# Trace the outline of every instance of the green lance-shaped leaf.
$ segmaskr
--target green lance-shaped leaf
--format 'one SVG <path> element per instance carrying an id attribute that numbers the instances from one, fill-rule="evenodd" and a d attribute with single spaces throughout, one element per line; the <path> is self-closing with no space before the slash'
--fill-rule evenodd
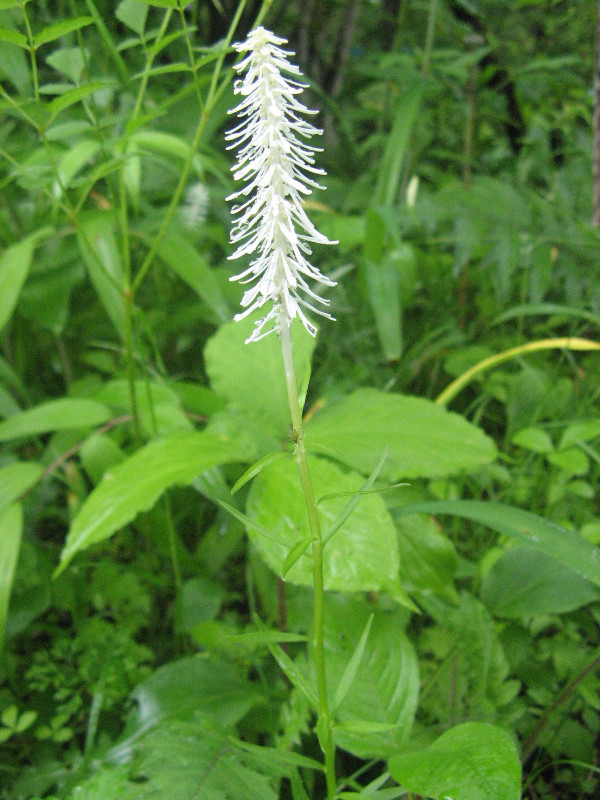
<path id="1" fill-rule="evenodd" d="M 149 510 L 166 489 L 174 485 L 188 485 L 205 470 L 223 463 L 245 460 L 247 455 L 243 445 L 210 431 L 194 432 L 177 434 L 150 442 L 136 453 L 107 472 L 100 483 L 88 497 L 74 521 L 67 537 L 58 572 L 62 571 L 77 552 L 106 539 L 133 520 L 140 512 Z"/>
<path id="2" fill-rule="evenodd" d="M 80 224 L 78 230 L 78 243 L 91 281 L 109 317 L 122 340 L 125 340 L 125 319 L 124 298 L 125 278 L 119 250 L 114 232 L 114 218 L 112 213 L 99 212 L 96 211 L 80 215 Z"/>
<path id="3" fill-rule="evenodd" d="M 288 679 L 305 697 L 314 709 L 318 708 L 318 699 L 316 694 L 310 683 L 302 672 L 295 663 L 276 642 L 271 642 L 267 641 L 266 643 L 271 653 Z M 267 631 L 266 627 L 259 618 L 255 615 L 254 619 L 255 623 L 262 631 Z"/>
<path id="4" fill-rule="evenodd" d="M 16 500 L 32 486 L 42 476 L 43 469 L 41 465 L 31 462 L 16 462 L 0 469 L 0 513 Z"/>
<path id="5" fill-rule="evenodd" d="M 3 646 L 5 626 L 9 603 L 21 542 L 23 522 L 23 514 L 20 504 L 13 504 L 4 509 L 0 514 L 0 654 Z"/>
<path id="6" fill-rule="evenodd" d="M 47 234 L 50 229 L 45 228 L 29 236 L 18 243 L 7 248 L 0 256 L 0 331 L 11 317 L 31 266 L 33 251 L 36 243 Z"/>
<path id="7" fill-rule="evenodd" d="M 37 48 L 44 44 L 55 40 L 70 33 L 92 24 L 95 20 L 90 16 L 75 17 L 77 18 L 63 20 L 48 26 L 34 36 L 34 47 Z"/>
<path id="8" fill-rule="evenodd" d="M 407 790 L 428 797 L 452 798 L 452 800 L 519 800 L 521 796 L 521 765 L 513 740 L 504 730 L 489 724 L 470 722 L 452 728 L 441 736 L 429 747 L 423 750 L 393 756 L 389 761 L 389 768 L 393 778 Z"/>
<path id="9" fill-rule="evenodd" d="M 219 283 L 212 269 L 200 252 L 185 238 L 175 233 L 167 233 L 162 239 L 157 251 L 160 258 L 189 285 L 193 288 L 211 310 L 214 315 L 216 321 L 221 322 L 231 319 L 231 312 L 222 291 Z"/>
<path id="10" fill-rule="evenodd" d="M 337 686 L 332 708 L 332 714 L 335 714 L 337 710 L 345 698 L 355 678 L 363 657 L 374 616 L 375 615 L 371 614 L 355 650 L 350 659 L 340 681 Z"/>
<path id="11" fill-rule="evenodd" d="M 0 422 L 0 442 L 20 438 L 27 438 L 54 431 L 93 427 L 107 422 L 111 417 L 111 411 L 104 405 L 96 401 L 83 398 L 63 398 L 53 400 L 22 412 Z"/>

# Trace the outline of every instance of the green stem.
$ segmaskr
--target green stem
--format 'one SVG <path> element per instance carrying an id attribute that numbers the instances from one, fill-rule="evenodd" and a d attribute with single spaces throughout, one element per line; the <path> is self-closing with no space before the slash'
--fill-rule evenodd
<path id="1" fill-rule="evenodd" d="M 437 14 L 438 0 L 430 0 L 427 27 L 425 47 L 422 69 L 423 76 L 427 75 L 429 70 L 430 60 L 433 46 L 436 18 Z"/>
<path id="2" fill-rule="evenodd" d="M 318 731 L 320 743 L 324 753 L 328 800 L 334 800 L 336 794 L 335 755 L 327 690 L 324 642 L 324 606 L 323 541 L 318 511 L 308 465 L 304 434 L 293 356 L 290 328 L 290 320 L 286 313 L 282 311 L 280 319 L 280 335 L 285 372 L 286 384 L 295 444 L 294 456 L 298 467 L 302 487 L 304 494 L 312 538 L 314 610 L 314 643 L 319 709 Z"/>

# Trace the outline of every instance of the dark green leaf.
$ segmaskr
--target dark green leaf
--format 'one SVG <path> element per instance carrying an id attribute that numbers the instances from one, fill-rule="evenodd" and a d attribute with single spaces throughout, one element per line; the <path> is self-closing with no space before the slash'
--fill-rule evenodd
<path id="1" fill-rule="evenodd" d="M 480 523 L 550 556 L 582 577 L 600 587 L 600 550 L 574 532 L 528 512 L 498 503 L 477 501 L 435 501 L 408 505 L 394 509 L 394 514 L 400 516 L 419 512 L 433 514 L 448 514 L 472 520 Z"/>

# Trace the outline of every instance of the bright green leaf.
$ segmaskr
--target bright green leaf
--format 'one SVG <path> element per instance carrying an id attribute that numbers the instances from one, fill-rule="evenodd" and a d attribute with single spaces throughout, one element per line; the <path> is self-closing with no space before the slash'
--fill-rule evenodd
<path id="1" fill-rule="evenodd" d="M 552 441 L 548 433 L 544 429 L 531 427 L 522 429 L 515 434 L 512 438 L 513 444 L 528 450 L 538 453 L 549 453 L 554 449 Z"/>
<path id="2" fill-rule="evenodd" d="M 13 312 L 23 285 L 30 269 L 34 247 L 37 240 L 42 236 L 43 230 L 33 235 L 25 238 L 18 243 L 7 248 L 0 256 L 0 331 L 10 318 Z"/>
<path id="3" fill-rule="evenodd" d="M 450 729 L 424 750 L 393 756 L 389 761 L 389 769 L 394 779 L 409 791 L 429 797 L 451 798 L 455 800 L 521 800 L 521 767 L 518 754 L 512 739 L 503 729 L 483 723 L 469 722 Z"/>
<path id="4" fill-rule="evenodd" d="M 207 430 L 203 432 L 186 432 L 153 441 L 106 473 L 100 483 L 88 497 L 72 524 L 61 557 L 60 572 L 64 569 L 76 553 L 107 538 L 133 520 L 140 512 L 149 510 L 164 491 L 172 485 L 188 485 L 204 471 L 219 464 L 246 459 L 245 444 L 235 441 L 230 441 Z"/>
<path id="5" fill-rule="evenodd" d="M 92 24 L 95 20 L 90 16 L 83 16 L 70 19 L 66 19 L 46 27 L 39 33 L 34 36 L 34 47 L 38 48 L 42 45 L 55 40 L 70 33 Z"/>
<path id="6" fill-rule="evenodd" d="M 577 444 L 580 442 L 587 442 L 600 436 L 600 419 L 592 419 L 573 422 L 568 425 L 561 438 L 559 446 L 561 450 Z"/>
<path id="7" fill-rule="evenodd" d="M 15 45 L 28 50 L 29 45 L 27 37 L 23 34 L 13 29 L 2 27 L 0 27 L 0 41 Z"/>
<path id="8" fill-rule="evenodd" d="M 253 464 L 235 483 L 231 490 L 231 494 L 233 495 L 249 481 L 263 470 L 268 465 L 282 458 L 290 457 L 290 454 L 284 451 L 276 451 L 269 454 Z"/>
<path id="9" fill-rule="evenodd" d="M 59 197 L 69 186 L 74 177 L 84 166 L 88 165 L 101 148 L 100 143 L 92 140 L 83 139 L 67 151 L 60 160 L 57 166 L 57 178 L 54 188 L 54 194 Z"/>
<path id="10" fill-rule="evenodd" d="M 357 644 L 356 648 L 349 661 L 336 688 L 332 709 L 334 715 L 346 696 L 355 678 L 364 654 L 368 636 L 373 622 L 374 615 L 372 613 L 368 620 L 364 630 Z"/>
<path id="11" fill-rule="evenodd" d="M 140 36 L 143 36 L 148 12 L 148 6 L 137 0 L 121 0 L 115 11 L 115 15 L 121 22 Z"/>
<path id="12" fill-rule="evenodd" d="M 49 107 L 51 118 L 53 118 L 63 110 L 75 104 L 84 98 L 97 91 L 113 84 L 106 81 L 98 81 L 70 90 L 61 95 L 50 102 Z"/>
<path id="13" fill-rule="evenodd" d="M 494 459 L 496 454 L 495 444 L 481 430 L 458 415 L 447 411 L 429 400 L 370 389 L 359 389 L 315 414 L 306 425 L 306 446 L 312 450 L 330 455 L 364 474 L 370 473 L 387 446 L 388 455 L 381 474 L 383 478 L 396 481 L 401 478 L 420 477 L 436 477 L 454 474 L 463 470 L 475 470 Z"/>
<path id="14" fill-rule="evenodd" d="M 55 69 L 70 78 L 74 83 L 78 83 L 85 66 L 85 59 L 80 47 L 69 47 L 60 49 L 55 51 L 46 58 L 46 62 Z"/>
<path id="15" fill-rule="evenodd" d="M 257 317 L 256 313 L 243 321 L 225 323 L 208 342 L 204 352 L 206 368 L 212 387 L 218 395 L 226 399 L 231 407 L 252 417 L 265 430 L 279 437 L 284 436 L 290 422 L 290 418 L 280 341 L 276 336 L 268 336 L 258 342 L 244 343 L 251 334 Z M 294 363 L 297 374 L 303 374 L 315 346 L 315 340 L 296 319 L 291 327 L 294 352 Z"/>
<path id="16" fill-rule="evenodd" d="M 33 486 L 42 474 L 43 470 L 42 466 L 33 462 L 17 462 L 1 468 L 0 469 L 0 513 L 2 513 L 6 507 L 16 500 Z"/>
<path id="17" fill-rule="evenodd" d="M 47 402 L 0 422 L 0 442 L 20 438 L 30 437 L 54 431 L 93 427 L 103 424 L 111 417 L 109 409 L 104 405 L 92 400 L 75 398 L 62 398 Z"/>
<path id="18" fill-rule="evenodd" d="M 325 588 L 334 591 L 365 591 L 381 589 L 385 580 L 395 580 L 399 566 L 395 529 L 384 502 L 378 494 L 363 495 L 361 502 L 323 550 Z M 249 493 L 246 512 L 249 518 L 271 531 L 271 538 L 256 536 L 251 529 L 248 534 L 267 563 L 279 576 L 287 556 L 300 539 L 306 539 L 310 533 L 305 501 L 296 465 L 291 459 L 274 463 L 256 478 Z M 336 465 L 322 459 L 312 458 L 309 462 L 315 493 L 319 495 L 358 491 L 363 483 L 362 478 L 355 473 L 343 473 Z M 305 553 L 288 572 L 286 578 L 292 583 L 312 586 L 312 559 L 310 553 Z M 346 504 L 343 496 L 321 502 L 319 509 L 323 530 L 337 519 Z"/>

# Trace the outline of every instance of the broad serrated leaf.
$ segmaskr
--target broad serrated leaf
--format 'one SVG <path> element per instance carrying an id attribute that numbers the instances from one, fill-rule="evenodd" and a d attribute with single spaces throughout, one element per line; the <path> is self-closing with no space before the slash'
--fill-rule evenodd
<path id="1" fill-rule="evenodd" d="M 521 800 L 521 767 L 518 754 L 512 739 L 503 729 L 483 723 L 469 722 L 455 727 L 443 734 L 428 749 L 394 756 L 389 760 L 389 769 L 394 779 L 409 791 L 429 797 L 443 797 L 455 800 Z"/>
<path id="2" fill-rule="evenodd" d="M 256 420 L 264 430 L 280 437 L 285 436 L 290 419 L 281 346 L 278 338 L 272 335 L 246 346 L 245 341 L 253 331 L 257 315 L 251 315 L 248 319 L 224 324 L 208 342 L 204 351 L 206 369 L 213 389 L 233 407 Z M 297 374 L 303 374 L 315 346 L 315 340 L 296 319 L 292 329 L 294 363 Z"/>
<path id="3" fill-rule="evenodd" d="M 416 709 L 419 691 L 419 679 L 416 655 L 403 630 L 405 617 L 405 611 L 373 611 L 373 606 L 364 601 L 349 596 L 326 596 L 325 615 L 325 645 L 327 656 L 328 684 L 331 703 L 335 687 L 339 685 L 371 615 L 374 616 L 368 638 L 354 678 L 336 713 L 336 724 L 346 728 L 334 729 L 335 742 L 341 747 L 362 758 L 380 758 L 389 756 L 408 740 Z M 360 732 L 351 730 L 352 726 L 360 726 Z"/>
<path id="4" fill-rule="evenodd" d="M 316 452 L 335 453 L 335 458 L 364 474 L 368 474 L 373 470 L 385 448 L 388 454 L 381 472 L 382 478 L 393 481 L 413 477 L 438 477 L 476 469 L 493 460 L 497 454 L 494 442 L 479 429 L 458 415 L 447 411 L 429 400 L 370 389 L 360 389 L 316 413 L 306 424 L 306 447 Z"/>
<path id="5" fill-rule="evenodd" d="M 362 495 L 361 501 L 324 549 L 323 554 L 325 588 L 332 591 L 379 591 L 386 580 L 395 580 L 399 565 L 395 527 L 380 495 Z M 249 535 L 267 564 L 279 575 L 289 554 L 300 540 L 306 540 L 311 534 L 305 501 L 296 464 L 291 460 L 281 460 L 272 464 L 256 478 L 249 493 L 246 512 L 250 519 L 270 531 L 271 537 L 257 536 L 250 529 Z M 309 465 L 315 493 L 319 495 L 356 492 L 363 484 L 363 479 L 355 473 L 345 473 L 332 463 L 320 458 L 310 458 Z M 313 581 L 311 553 L 305 552 L 288 572 L 286 578 L 292 583 L 311 586 Z M 346 506 L 345 497 L 339 496 L 322 502 L 319 508 L 322 529 L 327 530 Z"/>
<path id="6" fill-rule="evenodd" d="M 140 512 L 149 510 L 164 491 L 173 485 L 188 485 L 204 471 L 217 465 L 233 461 L 244 460 L 246 453 L 244 444 L 236 441 L 231 441 L 208 430 L 203 432 L 185 432 L 153 441 L 105 474 L 101 482 L 88 497 L 72 524 L 63 549 L 59 571 L 63 570 L 77 552 L 107 538 L 133 520 Z"/>
<path id="7" fill-rule="evenodd" d="M 130 754 L 132 744 L 149 731 L 168 721 L 187 721 L 197 712 L 210 714 L 214 722 L 229 728 L 237 723 L 250 709 L 263 702 L 264 698 L 257 685 L 250 682 L 238 666 L 221 658 L 204 653 L 174 660 L 159 668 L 133 690 L 131 696 L 134 706 L 128 717 L 122 737 L 110 750 L 111 760 L 121 761 Z"/>

